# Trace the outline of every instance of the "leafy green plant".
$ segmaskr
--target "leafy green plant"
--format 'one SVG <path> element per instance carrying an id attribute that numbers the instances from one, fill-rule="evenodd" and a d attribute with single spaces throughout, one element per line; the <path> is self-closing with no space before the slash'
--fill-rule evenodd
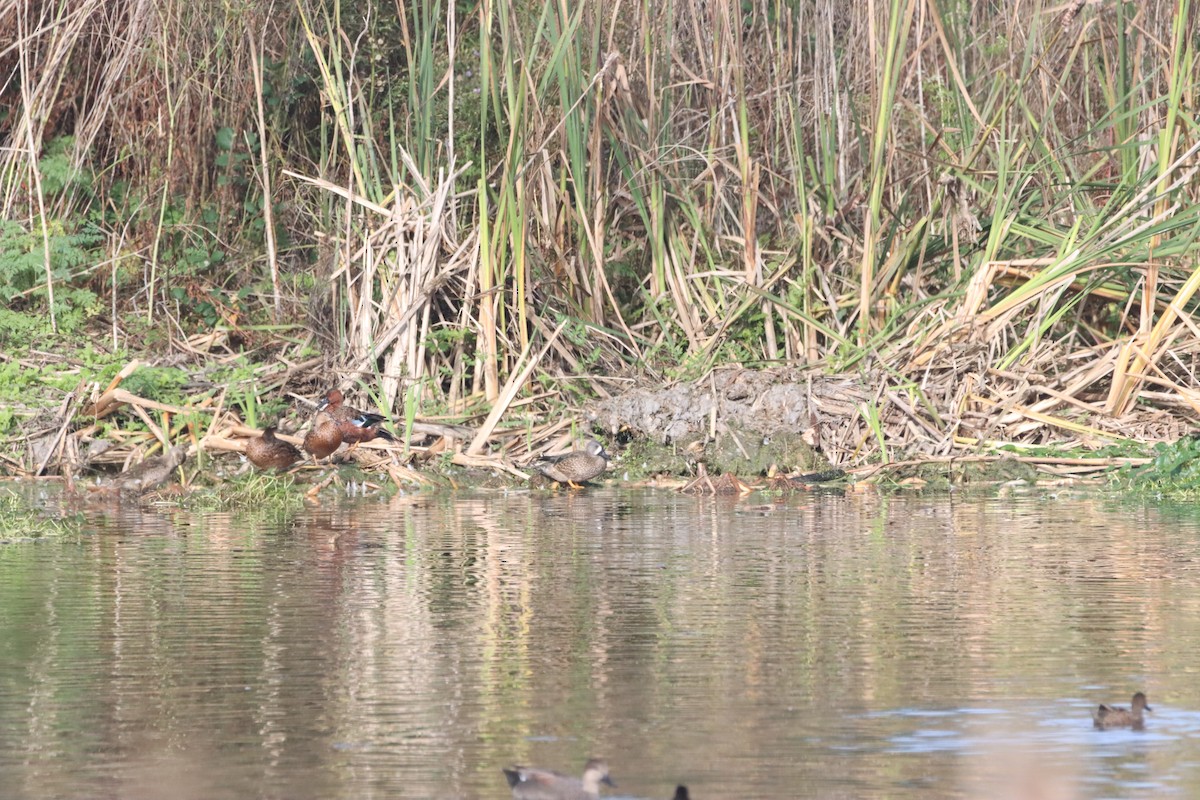
<path id="1" fill-rule="evenodd" d="M 8 304 L 23 296 L 41 296 L 44 292 L 45 271 L 44 262 L 44 241 L 41 229 L 27 229 L 17 221 L 0 219 L 0 300 Z M 80 231 L 71 231 L 63 222 L 50 220 L 47 234 L 51 263 L 51 275 L 55 281 L 66 281 L 72 278 L 74 270 L 96 258 L 92 248 L 102 239 L 97 231 L 87 225 Z"/>
<path id="2" fill-rule="evenodd" d="M 44 193 L 51 197 L 57 197 L 69 191 L 77 193 L 90 194 L 93 184 L 93 176 L 87 169 L 77 166 L 71 154 L 75 146 L 75 138 L 71 136 L 62 136 L 54 139 L 47 144 L 38 164 L 38 168 L 41 174 L 41 186 Z"/>
<path id="3" fill-rule="evenodd" d="M 1179 498 L 1200 496 L 1200 436 L 1189 436 L 1172 443 L 1157 443 L 1152 449 L 1152 462 L 1143 465 L 1123 467 L 1115 474 L 1114 483 L 1126 491 L 1169 496 Z"/>
<path id="4" fill-rule="evenodd" d="M 44 317 L 31 314 L 26 314 L 0 306 L 0 342 L 21 341 L 30 341 L 39 335 L 49 333 L 50 329 L 48 322 Z"/>
<path id="5" fill-rule="evenodd" d="M 140 367 L 124 380 L 122 387 L 136 395 L 148 399 L 171 404 L 181 404 L 185 399 L 183 388 L 190 380 L 188 373 L 176 367 Z"/>
<path id="6" fill-rule="evenodd" d="M 78 328 L 96 309 L 98 298 L 91 290 L 70 285 L 82 268 L 99 260 L 97 246 L 103 239 L 99 229 L 84 217 L 81 222 L 50 216 L 47 211 L 26 220 L 0 219 L 0 302 L 8 312 L 0 322 L 0 335 L 27 335 L 48 331 L 54 328 L 42 313 L 49 295 L 48 284 L 52 284 L 54 302 L 50 317 L 68 331 Z M 75 142 L 72 137 L 60 137 L 48 142 L 37 166 L 42 195 L 47 201 L 68 196 L 89 198 L 92 190 L 92 176 L 87 170 L 77 166 L 70 155 Z M 34 322 L 24 321 L 13 315 L 17 312 L 28 313 Z"/>

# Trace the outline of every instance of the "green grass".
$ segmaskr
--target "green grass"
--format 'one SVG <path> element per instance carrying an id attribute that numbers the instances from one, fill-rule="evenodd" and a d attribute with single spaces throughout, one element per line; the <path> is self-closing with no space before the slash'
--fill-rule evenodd
<path id="1" fill-rule="evenodd" d="M 5 544 L 54 537 L 77 536 L 81 533 L 83 520 L 80 515 L 54 516 L 36 507 L 27 499 L 0 489 L 0 544 Z"/>
<path id="2" fill-rule="evenodd" d="M 253 472 L 246 475 L 226 480 L 213 486 L 199 488 L 186 495 L 182 501 L 184 507 L 191 510 L 206 512 L 225 511 L 250 511 L 269 516 L 282 516 L 294 513 L 303 507 L 306 486 L 298 485 L 293 475 L 268 472 Z"/>

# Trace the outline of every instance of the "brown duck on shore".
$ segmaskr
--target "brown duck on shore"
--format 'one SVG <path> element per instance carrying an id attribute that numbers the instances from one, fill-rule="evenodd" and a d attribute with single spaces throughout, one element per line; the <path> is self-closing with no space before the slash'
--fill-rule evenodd
<path id="1" fill-rule="evenodd" d="M 303 448 L 313 456 L 314 460 L 319 460 L 328 457 L 339 448 L 343 441 L 338 421 L 327 411 L 321 410 L 315 416 L 312 423 L 303 440 Z"/>
<path id="2" fill-rule="evenodd" d="M 114 482 L 114 487 L 122 493 L 139 494 L 147 492 L 168 480 L 175 470 L 186 461 L 188 448 L 187 444 L 177 444 L 160 455 L 144 459 L 141 463 L 122 473 Z"/>
<path id="3" fill-rule="evenodd" d="M 602 444 L 594 439 L 587 439 L 583 449 L 560 455 L 543 457 L 532 462 L 530 466 L 549 478 L 559 483 L 564 483 L 573 488 L 582 488 L 580 485 L 602 474 L 606 469 L 610 456 L 604 449 Z"/>
<path id="4" fill-rule="evenodd" d="M 318 405 L 318 412 L 324 412 L 337 422 L 342 442 L 353 445 L 378 438 L 394 442 L 394 436 L 386 430 L 378 427 L 386 419 L 383 415 L 361 411 L 353 407 L 344 404 L 344 396 L 341 390 L 335 389 L 327 393 L 326 397 Z"/>
<path id="5" fill-rule="evenodd" d="M 1139 691 L 1133 695 L 1130 709 L 1100 704 L 1093 713 L 1094 727 L 1102 729 L 1117 727 L 1130 727 L 1134 729 L 1142 729 L 1144 725 L 1143 711 L 1152 711 L 1145 694 Z"/>
<path id="6" fill-rule="evenodd" d="M 548 770 L 519 766 L 503 769 L 515 800 L 597 800 L 601 783 L 615 787 L 615 783 L 610 779 L 607 763 L 602 760 L 593 758 L 586 763 L 582 779 L 572 777 Z"/>
<path id="7" fill-rule="evenodd" d="M 261 437 L 252 439 L 247 443 L 245 451 L 247 459 L 259 469 L 269 469 L 284 470 L 302 458 L 301 452 L 291 444 L 276 437 L 276 426 L 270 426 L 264 429 Z"/>

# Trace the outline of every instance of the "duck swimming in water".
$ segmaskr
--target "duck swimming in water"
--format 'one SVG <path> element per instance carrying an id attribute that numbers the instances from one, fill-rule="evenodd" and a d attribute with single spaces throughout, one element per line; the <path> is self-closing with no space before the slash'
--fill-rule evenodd
<path id="1" fill-rule="evenodd" d="M 515 766 L 503 769 L 515 800 L 598 800 L 600 783 L 616 787 L 609 775 L 608 765 L 601 759 L 593 758 L 586 763 L 582 779 L 572 777 L 548 770 L 529 767 Z"/>
<path id="2" fill-rule="evenodd" d="M 1134 729 L 1142 729 L 1144 725 L 1144 711 L 1152 711 L 1145 694 L 1139 691 L 1133 695 L 1130 709 L 1100 704 L 1093 713 L 1094 727 L 1104 729 L 1115 727 L 1130 727 Z"/>

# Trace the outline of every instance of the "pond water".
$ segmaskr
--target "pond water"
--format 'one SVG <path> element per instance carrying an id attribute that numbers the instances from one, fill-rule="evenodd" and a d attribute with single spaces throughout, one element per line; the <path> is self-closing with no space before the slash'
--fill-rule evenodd
<path id="1" fill-rule="evenodd" d="M 621 795 L 668 799 L 680 781 L 698 798 L 1200 797 L 1200 515 L 1189 508 L 1132 505 L 1100 497 L 980 501 L 862 496 L 802 496 L 766 506 L 663 492 L 593 489 L 584 491 L 407 495 L 349 500 L 279 518 L 116 507 L 90 509 L 84 538 L 0 545 L 0 798 L 508 798 L 502 766 L 525 762 L 577 773 L 590 755 L 606 757 Z M 1153 707 L 1145 731 L 1093 730 L 1089 709 L 1099 701 L 1127 703 L 1136 689 L 1146 690 Z"/>

